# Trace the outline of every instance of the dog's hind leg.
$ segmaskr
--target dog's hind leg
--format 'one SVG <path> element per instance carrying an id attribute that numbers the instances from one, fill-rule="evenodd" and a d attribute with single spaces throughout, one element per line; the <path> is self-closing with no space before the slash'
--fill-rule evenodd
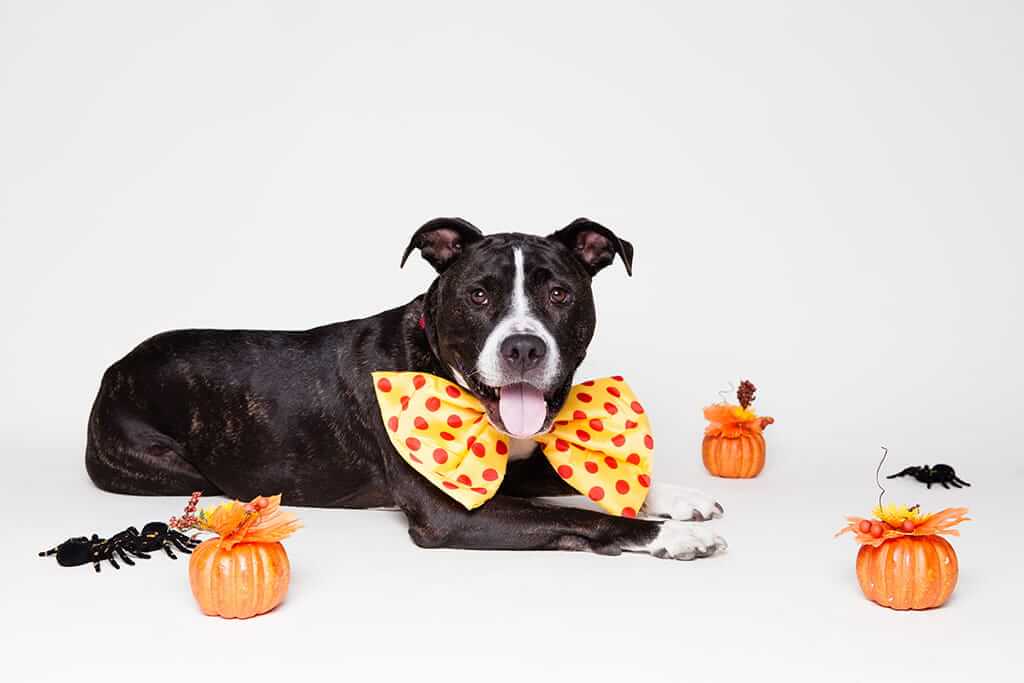
<path id="1" fill-rule="evenodd" d="M 211 494 L 219 493 L 218 488 L 204 477 L 196 468 L 181 456 L 182 448 L 176 441 L 140 420 L 133 417 L 106 415 L 100 420 L 95 409 L 90 420 L 85 458 L 87 472 L 97 487 L 111 492 L 135 495 L 165 495 L 186 496 L 195 491 Z"/>

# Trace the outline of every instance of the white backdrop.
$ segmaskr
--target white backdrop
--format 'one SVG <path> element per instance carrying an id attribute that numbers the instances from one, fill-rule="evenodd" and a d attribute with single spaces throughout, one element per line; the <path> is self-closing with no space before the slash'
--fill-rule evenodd
<path id="1" fill-rule="evenodd" d="M 1009 654 L 1020 632 L 1019 490 L 1024 481 L 1021 447 L 1022 249 L 1024 10 L 1014 2 L 760 3 L 484 3 L 0 2 L 0 306 L 0 435 L 9 512 L 3 563 L 4 637 L 21 680 L 67 680 L 90 652 L 107 653 L 166 678 L 184 676 L 184 655 L 170 650 L 157 665 L 146 650 L 190 641 L 189 656 L 226 665 L 248 650 L 253 672 L 295 673 L 305 667 L 351 675 L 519 679 L 564 674 L 710 680 L 767 674 L 840 680 L 1009 680 Z M 74 534 L 114 529 L 174 514 L 182 501 L 112 497 L 90 487 L 82 462 L 86 416 L 104 368 L 154 332 L 177 327 L 301 328 L 390 309 L 426 289 L 432 273 L 421 260 L 399 272 L 400 253 L 418 225 L 436 215 L 462 215 L 487 231 L 549 232 L 584 214 L 614 229 L 638 249 L 632 280 L 617 264 L 596 279 L 600 326 L 583 374 L 624 373 L 650 408 L 659 443 L 656 477 L 708 489 L 725 504 L 728 556 L 693 564 L 563 554 L 430 552 L 415 549 L 391 513 L 304 511 L 308 527 L 288 545 L 297 572 L 288 604 L 270 616 L 240 625 L 201 618 L 187 595 L 183 564 L 163 559 L 121 573 L 61 570 L 32 556 L 36 550 Z M 927 491 L 908 481 L 895 485 L 889 500 L 936 508 L 967 503 L 975 515 L 959 541 L 962 584 L 947 608 L 920 614 L 890 613 L 861 599 L 853 575 L 854 543 L 830 539 L 848 513 L 867 513 L 875 499 L 873 472 L 882 443 L 891 448 L 891 467 L 948 461 L 975 487 L 961 492 Z M 769 467 L 753 483 L 712 480 L 700 466 L 701 407 L 743 377 L 760 386 L 758 408 L 779 421 L 769 429 Z M 476 610 L 472 590 L 492 601 Z"/>

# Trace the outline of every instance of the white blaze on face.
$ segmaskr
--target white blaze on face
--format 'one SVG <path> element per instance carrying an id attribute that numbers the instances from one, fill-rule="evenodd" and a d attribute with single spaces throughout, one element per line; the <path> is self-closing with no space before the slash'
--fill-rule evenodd
<path id="1" fill-rule="evenodd" d="M 544 365 L 536 370 L 536 376 L 526 378 L 538 388 L 544 390 L 550 389 L 557 377 L 560 362 L 557 343 L 542 321 L 536 318 L 531 312 L 530 302 L 526 293 L 524 255 L 520 248 L 513 248 L 514 266 L 514 274 L 511 289 L 511 302 L 505 315 L 488 336 L 477 360 L 477 369 L 484 384 L 493 387 L 500 387 L 513 382 L 523 381 L 518 377 L 509 378 L 505 376 L 499 350 L 503 341 L 513 334 L 532 334 L 541 338 L 547 346 L 547 353 L 544 360 Z"/>
<path id="2" fill-rule="evenodd" d="M 506 429 L 512 436 L 529 437 L 541 429 L 546 415 L 546 405 L 543 392 L 551 388 L 558 376 L 560 360 L 557 343 L 542 321 L 533 315 L 526 291 L 524 255 L 521 249 L 513 248 L 514 270 L 509 307 L 505 314 L 488 336 L 477 360 L 477 369 L 481 381 L 488 386 L 499 388 L 499 407 Z M 513 334 L 531 334 L 541 338 L 547 347 L 543 365 L 528 372 L 526 377 L 507 376 L 501 356 L 501 344 Z"/>

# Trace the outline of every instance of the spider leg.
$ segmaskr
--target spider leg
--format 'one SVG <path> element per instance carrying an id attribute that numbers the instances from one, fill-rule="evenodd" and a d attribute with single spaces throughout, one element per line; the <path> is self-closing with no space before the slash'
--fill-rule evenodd
<path id="1" fill-rule="evenodd" d="M 113 555 L 114 550 L 111 550 L 111 552 L 110 556 L 106 558 L 114 568 L 119 570 L 121 568 L 120 567 Z"/>
<path id="2" fill-rule="evenodd" d="M 953 487 L 958 488 L 962 488 L 962 486 L 954 479 L 949 482 Z"/>
<path id="3" fill-rule="evenodd" d="M 114 549 L 123 562 L 130 566 L 134 566 L 135 562 L 127 555 L 124 549 L 118 547 Z"/>
<path id="4" fill-rule="evenodd" d="M 955 478 L 954 476 L 955 481 L 964 486 L 971 486 L 971 484 L 955 476 Z"/>
<path id="5" fill-rule="evenodd" d="M 931 485 L 932 487 L 932 482 L 928 481 L 930 482 L 925 482 L 927 483 L 927 487 L 930 491 Z"/>
<path id="6" fill-rule="evenodd" d="M 950 488 L 948 484 L 947 483 L 943 481 L 944 482 L 939 482 L 945 489 L 949 489 Z"/>
<path id="7" fill-rule="evenodd" d="M 93 562 L 95 572 L 100 574 L 101 570 L 101 569 L 99 560 L 97 560 Z"/>
<path id="8" fill-rule="evenodd" d="M 175 555 L 172 550 L 170 544 L 165 542 L 163 548 L 166 552 L 169 557 L 175 560 L 179 558 Z"/>
<path id="9" fill-rule="evenodd" d="M 183 542 L 188 542 L 189 540 L 188 536 L 177 531 L 178 530 L 169 529 L 167 533 L 168 538 L 174 539 Z"/>
<path id="10" fill-rule="evenodd" d="M 57 548 L 55 547 L 44 551 L 40 551 L 38 555 L 40 557 L 44 557 L 53 555 L 57 553 Z"/>
<path id="11" fill-rule="evenodd" d="M 175 548 L 187 554 L 192 554 L 192 549 L 188 546 L 187 539 L 185 543 L 172 536 L 167 540 L 173 544 Z"/>
<path id="12" fill-rule="evenodd" d="M 150 559 L 150 555 L 147 553 L 130 547 L 126 549 L 128 552 L 137 558 L 142 559 Z"/>

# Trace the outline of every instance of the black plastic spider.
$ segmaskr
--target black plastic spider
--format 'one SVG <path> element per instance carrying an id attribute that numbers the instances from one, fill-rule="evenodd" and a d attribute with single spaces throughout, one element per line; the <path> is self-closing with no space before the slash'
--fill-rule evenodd
<path id="1" fill-rule="evenodd" d="M 919 467 L 915 466 L 908 467 L 900 472 L 886 477 L 890 479 L 906 476 L 910 476 L 922 483 L 926 483 L 929 490 L 933 484 L 941 484 L 944 488 L 949 489 L 951 485 L 957 488 L 972 485 L 957 476 L 953 467 L 945 464 L 938 464 L 933 467 L 927 465 Z"/>
<path id="2" fill-rule="evenodd" d="M 53 548 L 39 553 L 40 557 L 55 555 L 59 565 L 69 567 L 92 563 L 96 572 L 100 572 L 100 563 L 106 559 L 115 569 L 120 569 L 117 558 L 133 567 L 135 563 L 132 557 L 149 560 L 151 552 L 163 549 L 171 559 L 177 559 L 172 548 L 188 554 L 201 542 L 169 528 L 167 524 L 160 522 L 150 522 L 144 526 L 141 533 L 135 527 L 131 527 L 107 539 L 100 538 L 95 533 L 91 538 L 83 537 L 73 537 Z"/>

